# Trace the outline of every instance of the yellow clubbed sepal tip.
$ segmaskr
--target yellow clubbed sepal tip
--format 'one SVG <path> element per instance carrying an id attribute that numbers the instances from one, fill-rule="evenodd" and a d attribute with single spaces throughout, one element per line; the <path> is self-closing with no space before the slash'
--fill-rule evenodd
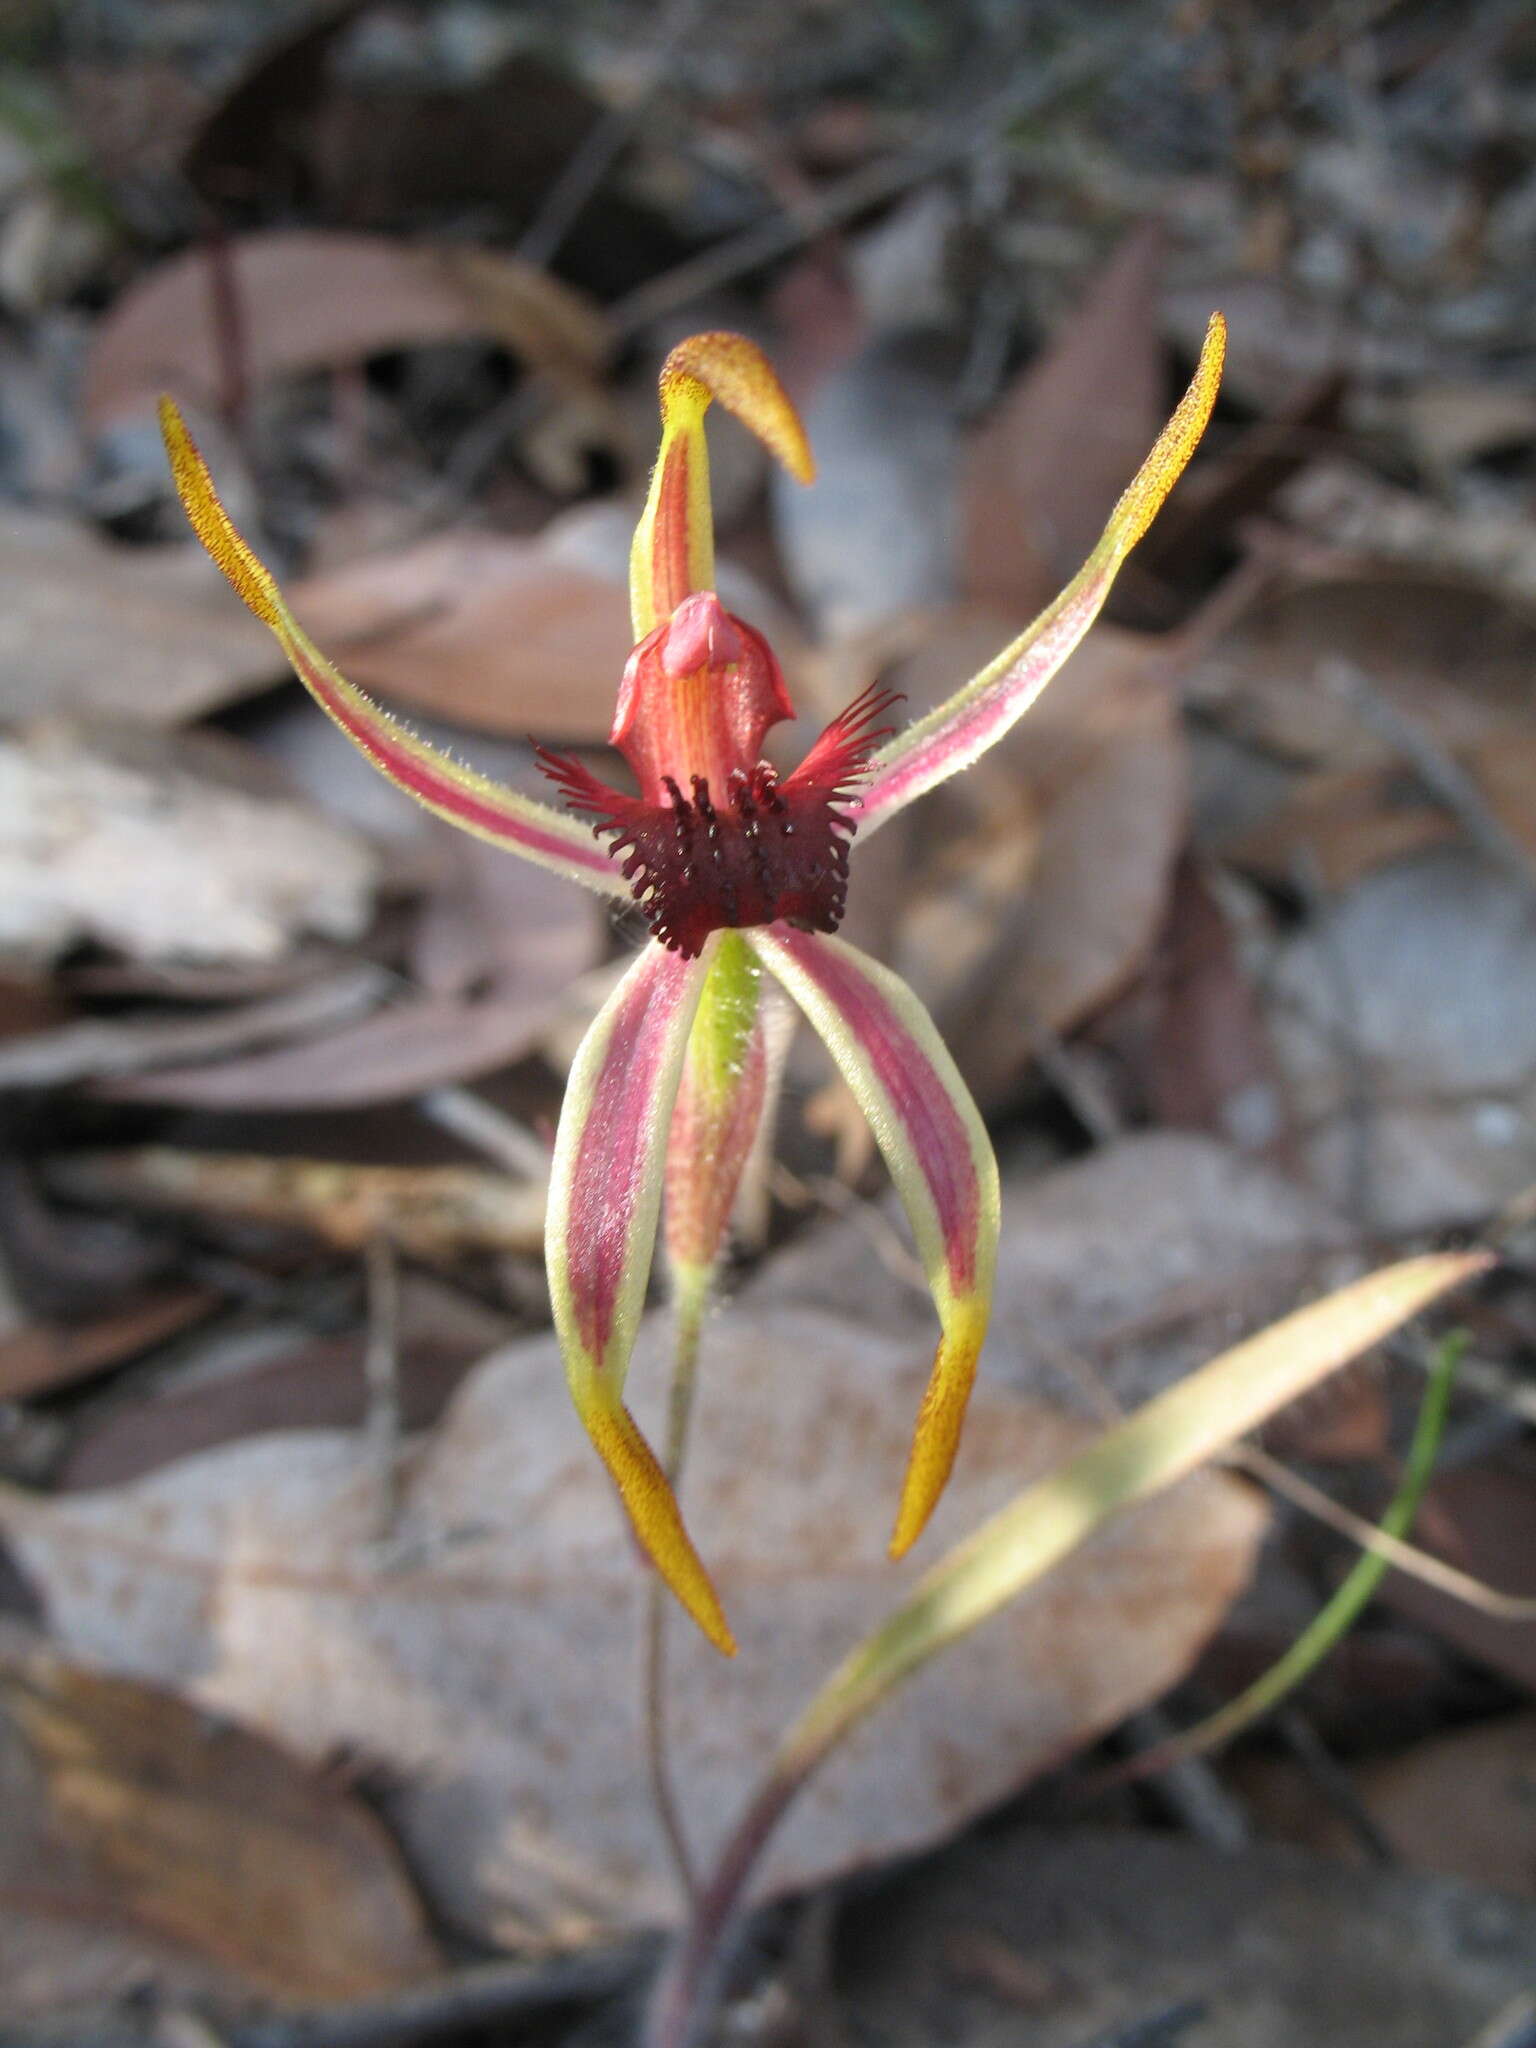
<path id="1" fill-rule="evenodd" d="M 712 1645 L 728 1658 L 737 1655 L 737 1645 L 713 1584 L 685 1529 L 677 1501 L 659 1463 L 635 1422 L 620 1402 L 578 1402 L 582 1422 L 618 1490 L 637 1537 L 656 1570 Z"/>
<path id="2" fill-rule="evenodd" d="M 158 401 L 158 418 L 175 488 L 199 541 L 252 613 L 272 630 L 282 632 L 289 624 L 289 615 L 273 578 L 235 528 L 220 499 L 207 466 L 188 429 L 178 406 L 168 395 Z"/>
<path id="3" fill-rule="evenodd" d="M 1142 538 L 1188 464 L 1212 416 L 1223 372 L 1227 342 L 1227 324 L 1219 310 L 1211 314 L 1193 378 L 1135 477 L 1119 499 L 1094 557 L 1123 556 Z"/>
<path id="4" fill-rule="evenodd" d="M 902 1558 L 922 1534 L 948 1482 L 954 1464 L 988 1322 L 988 1303 L 979 1303 L 954 1311 L 941 1340 L 916 1424 L 888 1555 L 893 1559 Z"/>

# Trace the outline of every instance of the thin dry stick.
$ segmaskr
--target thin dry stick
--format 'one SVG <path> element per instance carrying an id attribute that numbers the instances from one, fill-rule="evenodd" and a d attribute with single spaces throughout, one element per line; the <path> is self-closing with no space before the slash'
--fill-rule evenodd
<path id="1" fill-rule="evenodd" d="M 1536 1599 L 1502 1592 L 1359 1517 L 1257 1446 L 1240 1446 L 1231 1453 L 1228 1462 L 1243 1469 L 1300 1508 L 1401 1571 L 1496 1620 L 1517 1623 L 1536 1623 Z"/>
<path id="2" fill-rule="evenodd" d="M 369 1239 L 365 1248 L 367 1327 L 364 1360 L 367 1443 L 376 1486 L 375 1533 L 380 1542 L 394 1534 L 400 1508 L 400 1457 L 402 1430 L 399 1379 L 399 1276 L 394 1244 L 380 1232 Z"/>
<path id="3" fill-rule="evenodd" d="M 697 1897 L 698 1879 L 672 1779 L 667 1731 L 668 1696 L 666 1642 L 670 1597 L 658 1575 L 651 1573 L 647 1581 L 642 1680 L 647 1770 L 652 1800 L 684 1896 L 691 1907 Z M 674 1493 L 679 1488 L 689 1437 L 706 1292 L 691 1287 L 680 1294 L 677 1304 L 672 1375 L 669 1389 L 666 1439 L 662 1465 Z"/>
<path id="4" fill-rule="evenodd" d="M 678 308 L 785 255 L 984 148 L 1010 123 L 1041 111 L 1048 103 L 1087 83 L 1121 53 L 1127 28 L 1122 20 L 1111 36 L 1076 42 L 1055 57 L 1021 74 L 982 106 L 959 111 L 916 147 L 854 171 L 791 215 L 779 213 L 707 249 L 621 299 L 609 313 L 617 337 L 628 337 Z"/>
<path id="5" fill-rule="evenodd" d="M 1398 706 L 1357 664 L 1335 657 L 1325 665 L 1324 676 L 1329 687 L 1348 704 L 1362 722 L 1386 740 L 1419 777 L 1434 797 L 1450 811 L 1470 841 L 1489 861 L 1508 872 L 1526 892 L 1536 894 L 1536 862 L 1524 845 L 1510 832 L 1486 800 L 1474 777 L 1461 766 L 1427 725 Z"/>
<path id="6" fill-rule="evenodd" d="M 661 24 L 644 82 L 626 106 L 609 109 L 589 129 L 544 197 L 535 216 L 518 243 L 516 254 L 529 264 L 547 267 L 615 161 L 641 126 L 678 55 L 695 28 L 703 10 L 703 0 L 675 0 Z"/>
<path id="7" fill-rule="evenodd" d="M 1235 1698 L 1191 1728 L 1171 1734 L 1109 1770 L 1095 1774 L 1086 1789 L 1095 1792 L 1135 1782 L 1223 1746 L 1275 1708 L 1342 1639 L 1374 1596 L 1387 1569 L 1387 1561 L 1371 1542 L 1325 1606 L 1272 1666 Z M 1401 1485 L 1385 1513 L 1379 1534 L 1406 1537 L 1430 1480 L 1448 1415 L 1464 1335 L 1452 1335 L 1438 1349 L 1435 1368 L 1428 1385 Z"/>

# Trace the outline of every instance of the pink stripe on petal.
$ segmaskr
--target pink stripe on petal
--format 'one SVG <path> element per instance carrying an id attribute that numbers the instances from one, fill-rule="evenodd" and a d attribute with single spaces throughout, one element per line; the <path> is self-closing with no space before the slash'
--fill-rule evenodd
<path id="1" fill-rule="evenodd" d="M 949 1284 L 958 1294 L 975 1287 L 983 1192 L 977 1157 L 978 1117 L 963 1118 L 959 1103 L 971 1105 L 946 1053 L 947 1074 L 938 1072 L 930 1049 L 925 1049 L 879 982 L 898 982 L 896 977 L 846 944 L 776 926 L 770 934 L 753 934 L 766 964 L 784 981 L 783 965 L 790 963 L 842 1022 L 866 1078 L 882 1096 L 884 1115 L 872 1120 L 883 1149 L 891 1150 L 887 1129 L 921 1172 L 924 1193 L 938 1227 Z M 846 1056 L 829 1042 L 829 1048 L 846 1074 Z M 791 982 L 785 982 L 798 1002 L 802 992 Z M 826 1037 L 820 1016 L 811 1020 Z"/>
<path id="2" fill-rule="evenodd" d="M 651 1261 L 660 1202 L 665 1145 L 692 1017 L 702 985 L 702 965 L 648 945 L 595 1022 L 573 1068 L 562 1115 L 551 1191 L 550 1238 L 552 1284 L 557 1262 L 564 1276 L 573 1333 L 596 1376 L 621 1381 Z"/>
<path id="3" fill-rule="evenodd" d="M 689 1537 L 664 1472 L 622 1402 L 622 1389 L 645 1297 L 658 1225 L 666 1142 L 690 1031 L 708 966 L 647 945 L 596 1018 L 573 1061 L 556 1139 L 546 1224 L 546 1260 L 555 1325 L 575 1407 L 615 1484 L 638 1540 L 672 1590 L 715 1646 L 730 1655 L 735 1646 L 717 1596 Z"/>
<path id="4" fill-rule="evenodd" d="M 892 1544 L 893 1554 L 902 1554 L 921 1532 L 949 1476 L 989 1315 L 999 1229 L 999 1189 L 995 1159 L 981 1119 L 929 1016 L 900 978 L 840 940 L 780 925 L 749 935 L 754 949 L 816 1028 L 871 1125 L 908 1216 L 940 1320 L 941 1338 L 916 1429 Z"/>

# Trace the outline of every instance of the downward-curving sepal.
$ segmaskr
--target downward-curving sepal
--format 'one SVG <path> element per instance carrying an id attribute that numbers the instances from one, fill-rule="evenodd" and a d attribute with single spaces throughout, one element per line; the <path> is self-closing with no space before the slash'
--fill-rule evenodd
<path id="1" fill-rule="evenodd" d="M 762 351 L 743 335 L 709 331 L 689 338 L 670 352 L 659 376 L 662 440 L 645 507 L 632 544 L 630 586 L 634 637 L 638 643 L 668 620 L 686 597 L 714 585 L 713 528 L 704 417 L 712 398 L 736 415 L 798 480 L 810 483 L 816 471 L 800 418 Z"/>
<path id="2" fill-rule="evenodd" d="M 865 837 L 897 811 L 951 775 L 973 764 L 1031 705 L 1078 645 L 1099 613 L 1127 555 L 1145 533 L 1197 447 L 1214 408 L 1225 355 L 1226 327 L 1221 314 L 1212 314 L 1194 378 L 1143 465 L 1119 501 L 1100 540 L 1084 567 L 1054 602 L 977 677 L 882 748 L 873 762 L 864 794 L 860 828 Z"/>
<path id="3" fill-rule="evenodd" d="M 899 978 L 843 941 L 779 926 L 750 934 L 754 949 L 816 1028 L 869 1121 L 908 1216 L 940 1319 L 941 1339 L 917 1424 L 890 1551 L 900 1557 L 920 1535 L 949 1476 L 991 1308 L 999 1224 L 999 1186 L 994 1154 L 976 1108 L 927 1011 Z"/>
<path id="4" fill-rule="evenodd" d="M 276 582 L 229 519 L 203 459 L 173 401 L 161 399 L 160 422 L 176 488 L 198 538 L 245 604 L 275 635 L 298 676 L 329 716 L 387 778 L 435 813 L 475 835 L 519 853 L 575 881 L 620 897 L 629 893 L 617 869 L 583 826 L 567 815 L 466 768 L 421 740 L 339 673 L 304 634 L 287 607 Z"/>
<path id="5" fill-rule="evenodd" d="M 669 1586 L 711 1642 L 728 1655 L 736 1648 L 717 1596 L 684 1528 L 669 1482 L 623 1403 L 623 1386 L 645 1295 L 658 1226 L 667 1138 L 688 1041 L 708 965 L 647 945 L 594 1020 L 571 1068 L 557 1132 L 546 1221 L 546 1259 L 555 1325 L 575 1406 L 615 1483 L 639 1541 Z"/>

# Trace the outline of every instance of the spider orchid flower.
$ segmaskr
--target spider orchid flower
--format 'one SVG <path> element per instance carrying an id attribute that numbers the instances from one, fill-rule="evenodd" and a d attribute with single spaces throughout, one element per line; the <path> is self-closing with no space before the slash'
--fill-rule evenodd
<path id="1" fill-rule="evenodd" d="M 326 712 L 390 780 L 448 821 L 598 891 L 637 902 L 653 934 L 594 1020 L 570 1070 L 552 1163 L 546 1246 L 554 1319 L 575 1404 L 653 1564 L 712 1644 L 733 1652 L 731 1630 L 661 1467 L 622 1400 L 666 1194 L 666 1249 L 680 1302 L 703 1303 L 723 1249 L 733 1206 L 771 1088 L 762 975 L 779 983 L 820 1036 L 870 1122 L 909 1218 L 941 1326 L 937 1353 L 916 1427 L 890 1549 L 899 1557 L 919 1536 L 950 1473 L 988 1319 L 998 1236 L 998 1170 L 980 1117 L 929 1017 L 899 978 L 834 935 L 843 913 L 851 843 L 978 757 L 1012 727 L 1075 648 L 1199 441 L 1214 405 L 1226 340 L 1220 315 L 1213 316 L 1194 378 L 1080 573 L 1024 634 L 946 702 L 898 734 L 884 722 L 896 699 L 872 688 L 833 721 L 794 771 L 782 775 L 761 757 L 765 733 L 793 712 L 779 668 L 763 638 L 717 599 L 704 415 L 712 399 L 737 415 L 799 480 L 815 474 L 800 419 L 759 348 L 736 334 L 699 334 L 672 351 L 660 375 L 661 447 L 630 559 L 635 647 L 621 680 L 611 740 L 633 772 L 634 789 L 612 787 L 578 760 L 539 749 L 540 764 L 565 800 L 557 809 L 479 775 L 427 744 L 341 676 L 300 630 L 272 578 L 231 523 L 174 403 L 162 401 L 162 424 L 176 485 L 196 533 L 244 602 L 276 635 L 295 671 Z"/>

